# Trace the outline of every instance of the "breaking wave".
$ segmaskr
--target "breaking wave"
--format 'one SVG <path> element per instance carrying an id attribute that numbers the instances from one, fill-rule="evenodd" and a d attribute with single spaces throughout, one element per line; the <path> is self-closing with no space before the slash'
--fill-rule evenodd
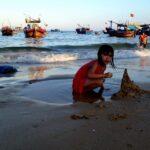
<path id="1" fill-rule="evenodd" d="M 81 45 L 59 45 L 44 47 L 29 47 L 31 46 L 23 47 L 1 47 L 0 49 L 0 53 L 3 52 L 10 52 L 27 51 L 61 51 L 76 50 L 76 49 L 80 51 L 80 50 L 91 49 L 91 50 L 93 49 L 97 50 L 102 44 L 110 44 L 115 50 L 124 50 L 137 49 L 138 47 L 137 43 L 111 43 L 113 44 L 107 43 L 101 43 L 101 44 L 97 44 Z M 147 46 L 148 50 L 150 47 L 150 42 Z"/>

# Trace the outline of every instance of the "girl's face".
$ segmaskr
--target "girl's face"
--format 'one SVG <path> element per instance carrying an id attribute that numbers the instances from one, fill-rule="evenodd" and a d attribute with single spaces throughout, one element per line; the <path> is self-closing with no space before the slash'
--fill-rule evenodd
<path id="1" fill-rule="evenodd" d="M 112 56 L 108 55 L 102 54 L 102 60 L 106 66 L 108 64 L 112 61 Z"/>

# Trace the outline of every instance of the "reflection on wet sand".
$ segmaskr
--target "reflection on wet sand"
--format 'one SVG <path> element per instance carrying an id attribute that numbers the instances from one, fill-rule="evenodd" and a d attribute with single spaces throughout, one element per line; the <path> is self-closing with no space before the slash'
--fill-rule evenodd
<path id="1" fill-rule="evenodd" d="M 72 93 L 73 97 L 74 103 L 78 101 L 82 102 L 93 103 L 99 100 L 105 101 L 104 100 L 104 99 L 101 94 L 94 91 L 91 91 L 85 94 L 80 94 Z"/>
<path id="2" fill-rule="evenodd" d="M 44 71 L 48 69 L 48 67 L 46 66 L 35 66 L 37 67 L 33 66 L 35 67 L 30 67 L 29 70 L 29 79 L 31 80 L 35 80 L 39 79 L 44 78 Z"/>
<path id="3" fill-rule="evenodd" d="M 143 69 L 145 66 L 150 66 L 150 61 L 149 57 L 141 57 L 140 61 L 140 65 Z"/>

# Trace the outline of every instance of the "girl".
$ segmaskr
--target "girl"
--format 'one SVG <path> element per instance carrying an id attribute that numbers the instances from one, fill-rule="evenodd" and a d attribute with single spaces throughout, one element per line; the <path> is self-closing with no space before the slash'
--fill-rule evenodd
<path id="1" fill-rule="evenodd" d="M 103 85 L 105 77 L 106 78 L 110 78 L 112 77 L 112 73 L 104 73 L 105 69 L 106 71 L 106 67 L 109 63 L 111 64 L 113 68 L 115 68 L 114 61 L 114 51 L 112 47 L 108 45 L 102 45 L 99 49 L 97 56 L 98 56 L 98 59 L 91 61 L 88 63 L 82 66 L 77 72 L 74 77 L 73 82 L 72 89 L 73 87 L 73 94 L 84 94 L 89 92 L 96 88 L 100 87 L 100 91 L 101 95 L 104 89 L 104 85 Z"/>

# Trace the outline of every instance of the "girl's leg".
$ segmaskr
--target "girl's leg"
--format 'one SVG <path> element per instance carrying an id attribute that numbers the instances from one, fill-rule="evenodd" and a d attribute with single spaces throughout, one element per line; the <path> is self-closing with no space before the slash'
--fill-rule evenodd
<path id="1" fill-rule="evenodd" d="M 98 79 L 91 79 L 93 80 L 88 79 L 87 80 L 84 85 L 84 88 L 88 91 L 90 91 L 96 88 L 100 88 L 104 89 L 104 85 L 103 87 L 104 80 L 100 79 L 102 80 Z"/>
<path id="2" fill-rule="evenodd" d="M 85 90 L 85 91 L 89 92 L 87 91 L 91 91 L 96 88 L 100 88 L 99 93 L 98 91 L 98 95 L 101 96 L 99 98 L 104 101 L 105 100 L 103 96 L 102 96 L 104 89 L 104 84 L 103 86 L 104 80 L 103 79 L 99 80 L 98 79 L 94 80 L 88 80 L 86 81 L 84 86 Z"/>

